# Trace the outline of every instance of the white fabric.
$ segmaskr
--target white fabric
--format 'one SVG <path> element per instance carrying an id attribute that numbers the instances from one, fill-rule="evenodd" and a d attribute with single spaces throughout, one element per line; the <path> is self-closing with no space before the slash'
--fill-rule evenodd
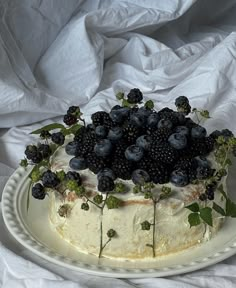
<path id="1" fill-rule="evenodd" d="M 79 104 L 88 121 L 90 114 L 99 109 L 107 110 L 117 102 L 114 95 L 118 91 L 128 92 L 130 88 L 139 87 L 143 92 L 146 99 L 152 99 L 157 109 L 167 106 L 172 107 L 177 96 L 186 95 L 190 100 L 192 107 L 209 109 L 212 118 L 205 123 L 209 131 L 226 127 L 236 133 L 236 93 L 235 89 L 236 63 L 236 5 L 234 0 L 197 0 L 168 0 L 162 1 L 132 0 L 120 1 L 102 0 L 69 0 L 0 0 L 0 125 L 1 129 L 0 142 L 0 187 L 1 191 L 10 174 L 14 171 L 24 154 L 24 146 L 34 141 L 33 136 L 29 136 L 30 131 L 49 123 L 62 120 L 59 118 L 51 119 L 64 114 L 70 105 Z M 232 257 L 219 264 L 191 273 L 174 277 L 124 280 L 103 278 L 70 271 L 48 262 L 32 254 L 17 243 L 8 233 L 1 217 L 0 222 L 0 287 L 6 288 L 73 287 L 146 287 L 184 288 L 215 287 L 236 287 L 236 257 Z"/>

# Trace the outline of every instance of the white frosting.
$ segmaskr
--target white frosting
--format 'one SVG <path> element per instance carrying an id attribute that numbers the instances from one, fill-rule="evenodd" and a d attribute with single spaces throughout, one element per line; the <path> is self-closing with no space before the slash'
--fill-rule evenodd
<path id="1" fill-rule="evenodd" d="M 101 218 L 103 225 L 103 244 L 108 240 L 107 231 L 112 228 L 117 232 L 117 236 L 113 238 L 105 247 L 102 254 L 104 257 L 124 259 L 140 259 L 152 257 L 152 249 L 145 244 L 152 244 L 152 229 L 148 231 L 141 230 L 141 223 L 147 220 L 153 224 L 153 204 L 151 200 L 145 200 L 143 194 L 132 194 L 132 181 L 123 181 L 129 188 L 129 193 L 113 195 L 124 201 L 124 205 L 116 209 L 110 209 L 104 208 L 102 216 L 101 210 L 91 203 L 89 211 L 82 210 L 81 205 L 85 200 L 79 198 L 72 192 L 66 191 L 67 197 L 63 198 L 58 192 L 50 193 L 50 219 L 55 228 L 65 240 L 69 242 L 82 252 L 98 255 L 99 251 L 100 240 Z M 222 219 L 216 212 L 213 212 L 213 228 L 203 224 L 190 228 L 188 221 L 189 210 L 183 207 L 198 200 L 198 196 L 204 191 L 202 185 L 188 185 L 185 187 L 179 188 L 168 183 L 168 186 L 172 188 L 173 192 L 172 196 L 168 199 L 162 200 L 156 204 L 156 231 L 155 235 L 156 251 L 156 256 L 165 255 L 183 250 L 204 241 L 209 240 L 214 233 L 219 229 Z M 59 149 L 55 154 L 52 163 L 52 170 L 68 170 L 68 164 L 71 157 L 67 155 L 63 149 Z M 96 189 L 97 178 L 92 172 L 85 170 L 80 172 L 85 186 L 89 187 L 94 193 L 98 193 Z M 69 204 L 72 209 L 67 218 L 61 217 L 57 212 L 62 204 Z M 215 195 L 215 202 L 222 206 L 224 205 L 221 195 L 217 192 Z M 157 184 L 157 191 L 159 187 Z"/>

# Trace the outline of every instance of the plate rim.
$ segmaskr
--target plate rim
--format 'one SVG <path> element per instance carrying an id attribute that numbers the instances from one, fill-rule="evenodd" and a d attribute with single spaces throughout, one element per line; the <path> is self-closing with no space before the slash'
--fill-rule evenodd
<path id="1" fill-rule="evenodd" d="M 163 277 L 177 275 L 192 272 L 220 262 L 232 256 L 236 253 L 236 235 L 229 244 L 229 246 L 224 246 L 221 250 L 217 251 L 212 255 L 204 258 L 170 267 L 137 268 L 106 267 L 98 263 L 97 265 L 84 263 L 77 260 L 74 260 L 62 255 L 60 255 L 46 247 L 36 239 L 30 233 L 22 222 L 19 213 L 17 206 L 18 205 L 17 200 L 21 194 L 26 193 L 19 188 L 26 183 L 27 179 L 32 167 L 22 168 L 24 167 L 18 167 L 8 180 L 3 190 L 1 203 L 3 219 L 6 226 L 11 235 L 23 246 L 33 253 L 46 260 L 58 265 L 72 270 L 97 276 L 100 276 L 116 278 L 134 278 L 157 277 Z M 12 202 L 9 198 L 13 200 Z"/>

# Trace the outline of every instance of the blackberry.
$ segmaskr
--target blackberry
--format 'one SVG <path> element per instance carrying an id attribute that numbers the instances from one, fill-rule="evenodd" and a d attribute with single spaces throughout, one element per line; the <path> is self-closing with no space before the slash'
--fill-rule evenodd
<path id="1" fill-rule="evenodd" d="M 55 173 L 49 170 L 47 170 L 47 171 L 43 173 L 42 178 L 43 185 L 48 188 L 53 188 L 57 186 L 60 182 L 60 181 Z"/>
<path id="2" fill-rule="evenodd" d="M 54 133 L 51 135 L 51 139 L 55 144 L 62 145 L 63 145 L 65 140 L 65 137 L 62 132 L 56 132 L 58 133 Z"/>
<path id="3" fill-rule="evenodd" d="M 198 126 L 198 124 L 194 122 L 191 118 L 187 117 L 184 119 L 186 119 L 185 124 L 185 126 L 191 130 L 193 128 L 197 126 Z"/>
<path id="4" fill-rule="evenodd" d="M 197 167 L 197 163 L 195 163 L 195 162 L 192 158 L 188 157 L 183 157 L 185 158 L 180 158 L 174 166 L 174 170 L 178 170 L 178 169 L 186 171 L 188 174 L 192 168 L 193 169 L 195 170 Z"/>
<path id="5" fill-rule="evenodd" d="M 51 136 L 50 132 L 46 130 L 42 130 L 42 132 L 40 134 L 40 138 L 43 139 L 49 139 Z"/>
<path id="6" fill-rule="evenodd" d="M 148 170 L 150 166 L 150 162 L 151 164 L 153 160 L 146 155 L 144 155 L 144 156 L 138 163 L 137 161 L 137 166 L 138 168 L 143 170 L 148 171 Z"/>
<path id="7" fill-rule="evenodd" d="M 32 160 L 33 157 L 37 156 L 38 150 L 36 146 L 34 145 L 29 145 L 27 146 L 26 147 L 25 154 L 27 158 L 27 159 Z"/>
<path id="8" fill-rule="evenodd" d="M 156 184 L 161 184 L 168 183 L 169 181 L 169 173 L 168 169 L 164 168 L 165 167 L 161 165 L 156 163 L 157 162 L 152 162 L 154 163 L 151 163 L 148 170 L 147 171 L 150 177 L 151 181 L 152 181 Z"/>
<path id="9" fill-rule="evenodd" d="M 127 96 L 127 99 L 129 103 L 133 104 L 140 103 L 143 99 L 143 95 L 141 91 L 137 88 L 133 88 L 135 89 L 131 89 Z"/>
<path id="10" fill-rule="evenodd" d="M 96 174 L 102 169 L 106 167 L 109 167 L 109 163 L 107 159 L 101 158 L 97 156 L 94 152 L 90 153 L 89 153 L 86 158 L 88 167 L 92 172 Z"/>
<path id="11" fill-rule="evenodd" d="M 67 111 L 68 116 L 70 114 L 72 114 L 76 116 L 80 113 L 80 108 L 77 106 L 70 106 L 68 110 Z"/>
<path id="12" fill-rule="evenodd" d="M 207 196 L 205 193 L 201 193 L 203 194 L 200 194 L 199 199 L 201 201 L 206 201 L 208 197 Z"/>
<path id="13" fill-rule="evenodd" d="M 162 109 L 157 113 L 159 117 L 159 119 L 163 119 L 167 120 L 167 119 L 171 121 L 171 123 L 175 126 L 179 124 L 179 120 L 178 116 L 176 112 L 169 108 L 166 107 Z"/>
<path id="14" fill-rule="evenodd" d="M 167 142 L 167 141 L 169 137 L 172 133 L 172 130 L 167 128 L 160 128 L 154 132 L 151 136 L 154 143 L 155 142 L 157 144 L 163 142 Z"/>
<path id="15" fill-rule="evenodd" d="M 91 131 L 91 132 L 86 133 L 83 138 L 83 143 L 81 147 L 78 146 L 78 154 L 80 150 L 81 152 L 80 156 L 81 155 L 83 155 L 83 156 L 88 154 L 89 153 L 94 151 L 94 147 L 96 143 L 96 137 L 95 133 Z"/>
<path id="16" fill-rule="evenodd" d="M 175 104 L 177 108 L 177 111 L 185 114 L 186 115 L 190 113 L 191 111 L 191 106 L 190 106 L 188 98 L 185 96 L 179 96 L 177 99 L 176 97 Z"/>
<path id="17" fill-rule="evenodd" d="M 37 155 L 36 153 L 32 158 L 32 162 L 36 164 L 40 163 L 41 162 L 43 158 L 42 153 L 38 152 L 37 151 Z"/>
<path id="18" fill-rule="evenodd" d="M 91 116 L 92 122 L 96 128 L 96 126 L 98 126 L 102 125 L 107 126 L 108 122 L 110 125 L 111 121 L 110 117 L 108 113 L 104 111 L 99 111 L 97 112 L 96 112 Z M 107 123 L 106 124 L 106 125 L 103 124 Z"/>
<path id="19" fill-rule="evenodd" d="M 50 156 L 52 152 L 50 146 L 47 144 L 39 144 L 38 149 L 38 150 L 42 155 L 42 156 L 44 159 L 49 157 Z"/>
<path id="20" fill-rule="evenodd" d="M 71 126 L 76 123 L 78 122 L 77 117 L 75 115 L 71 114 L 68 114 L 64 115 L 63 121 L 66 125 Z"/>
<path id="21" fill-rule="evenodd" d="M 141 133 L 140 134 L 140 129 L 137 127 L 131 124 L 128 124 L 127 126 L 123 128 L 123 138 L 127 143 L 131 144 L 135 143 L 136 140 Z"/>
<path id="22" fill-rule="evenodd" d="M 133 168 L 133 164 L 124 157 L 122 158 L 115 158 L 112 164 L 112 166 L 111 168 L 117 177 L 122 179 L 125 180 L 130 180 L 131 178 Z"/>
<path id="23" fill-rule="evenodd" d="M 113 152 L 114 157 L 119 158 L 119 157 L 123 158 L 125 154 L 125 151 L 128 146 L 128 145 L 124 139 L 120 139 L 122 140 L 119 140 L 116 144 L 114 148 L 114 154 Z"/>
<path id="24" fill-rule="evenodd" d="M 213 138 L 211 137 L 205 137 L 203 140 L 206 147 L 207 154 L 213 151 L 214 149 L 215 142 Z"/>
<path id="25" fill-rule="evenodd" d="M 39 183 L 35 184 L 32 188 L 32 196 L 36 199 L 43 200 L 45 198 L 46 194 L 44 187 Z"/>
<path id="26" fill-rule="evenodd" d="M 66 174 L 65 178 L 67 179 L 65 180 L 75 180 L 77 182 L 78 186 L 80 186 L 82 182 L 81 177 L 79 173 L 74 171 L 68 171 Z"/>
<path id="27" fill-rule="evenodd" d="M 196 168 L 191 167 L 188 171 L 188 176 L 190 184 L 191 183 L 193 183 L 197 178 Z"/>
<path id="28" fill-rule="evenodd" d="M 110 177 L 106 176 L 101 176 L 98 181 L 98 191 L 103 192 L 107 192 L 112 191 L 115 187 L 114 181 Z"/>
<path id="29" fill-rule="evenodd" d="M 206 188 L 205 193 L 208 199 L 210 200 L 214 200 L 214 187 L 211 185 L 207 185 Z"/>
<path id="30" fill-rule="evenodd" d="M 211 137 L 206 137 L 202 139 L 198 139 L 192 140 L 192 142 L 190 144 L 188 154 L 192 156 L 192 157 L 199 156 L 204 156 L 208 155 L 212 150 L 213 152 L 214 146 L 214 139 Z"/>
<path id="31" fill-rule="evenodd" d="M 161 144 L 157 145 L 153 144 L 149 152 L 149 156 L 153 159 L 170 165 L 174 163 L 177 160 L 178 156 L 177 151 L 173 148 L 167 143 L 164 145 Z"/>
<path id="32" fill-rule="evenodd" d="M 208 167 L 203 167 L 199 166 L 196 171 L 196 175 L 197 179 L 200 179 L 201 180 L 209 178 L 209 177 L 213 176 L 215 170 Z"/>
<path id="33" fill-rule="evenodd" d="M 82 143 L 85 135 L 87 132 L 87 131 L 86 127 L 82 126 L 76 133 L 74 137 L 74 141 L 76 141 L 80 143 Z"/>

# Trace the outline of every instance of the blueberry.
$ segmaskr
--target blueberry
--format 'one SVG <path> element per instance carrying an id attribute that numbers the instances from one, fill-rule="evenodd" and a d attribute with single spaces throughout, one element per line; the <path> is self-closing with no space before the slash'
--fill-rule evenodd
<path id="1" fill-rule="evenodd" d="M 102 139 L 100 140 L 95 144 L 94 148 L 94 152 L 95 152 L 97 156 L 102 157 L 106 157 L 111 154 L 112 150 L 112 145 L 109 139 Z"/>
<path id="2" fill-rule="evenodd" d="M 142 159 L 144 152 L 143 154 L 143 149 L 140 147 L 136 145 L 132 145 L 128 147 L 125 151 L 125 156 L 127 160 L 133 161 L 137 162 L 137 161 L 141 160 L 141 157 Z"/>
<path id="3" fill-rule="evenodd" d="M 86 130 L 89 132 L 90 131 L 94 131 L 95 129 L 95 125 L 91 123 L 86 126 Z"/>
<path id="4" fill-rule="evenodd" d="M 176 149 L 182 149 L 186 147 L 187 145 L 187 139 L 185 135 L 183 134 L 178 133 L 174 133 L 169 136 L 168 141 L 171 146 Z"/>
<path id="5" fill-rule="evenodd" d="M 199 125 L 197 126 L 192 128 L 191 130 L 191 134 L 192 138 L 198 138 L 196 139 L 204 138 L 206 136 L 207 132 L 205 128 Z"/>
<path id="6" fill-rule="evenodd" d="M 152 114 L 152 110 L 146 108 L 146 107 L 143 106 L 139 108 L 138 113 L 144 117 L 147 118 Z"/>
<path id="7" fill-rule="evenodd" d="M 116 123 L 121 124 L 125 119 L 128 115 L 130 109 L 127 107 L 123 107 L 119 109 L 113 109 L 109 114 L 111 119 Z"/>
<path id="8" fill-rule="evenodd" d="M 121 127 L 115 126 L 117 127 L 112 127 L 109 131 L 107 137 L 107 138 L 113 142 L 115 142 L 122 138 L 123 134 L 123 131 Z"/>
<path id="9" fill-rule="evenodd" d="M 204 167 L 206 168 L 210 168 L 211 164 L 209 160 L 205 157 L 201 156 L 198 156 L 194 158 L 196 161 L 198 166 Z"/>
<path id="10" fill-rule="evenodd" d="M 180 125 L 184 125 L 186 122 L 185 114 L 180 112 L 176 112 L 176 116 Z"/>
<path id="11" fill-rule="evenodd" d="M 146 182 L 149 182 L 150 181 L 150 177 L 148 173 L 144 170 L 140 169 L 137 169 L 133 171 L 132 174 L 131 178 L 134 184 L 138 184 L 142 185 Z"/>
<path id="12" fill-rule="evenodd" d="M 147 120 L 147 125 L 152 128 L 153 127 L 157 127 L 157 125 L 160 119 L 158 114 L 154 112 L 155 113 L 150 114 Z"/>
<path id="13" fill-rule="evenodd" d="M 97 175 L 97 179 L 99 180 L 102 176 L 105 176 L 110 177 L 113 181 L 117 178 L 116 177 L 113 171 L 109 168 L 105 168 L 101 170 L 100 170 Z"/>
<path id="14" fill-rule="evenodd" d="M 73 142 L 69 142 L 65 147 L 65 151 L 68 155 L 72 155 L 75 156 L 77 151 L 78 142 L 76 141 L 71 141 Z"/>
<path id="15" fill-rule="evenodd" d="M 138 127 L 142 127 L 144 126 L 146 121 L 144 116 L 141 114 L 137 112 L 138 113 L 135 113 L 131 114 L 130 119 L 130 123 Z"/>
<path id="16" fill-rule="evenodd" d="M 87 169 L 87 162 L 85 158 L 81 157 L 74 157 L 69 161 L 69 165 L 71 169 L 76 170 L 82 170 Z"/>
<path id="17" fill-rule="evenodd" d="M 158 128 L 166 128 L 171 129 L 173 125 L 171 121 L 168 119 L 163 119 L 165 118 L 161 119 L 160 120 L 157 125 Z"/>
<path id="18" fill-rule="evenodd" d="M 177 133 L 184 134 L 182 135 L 188 136 L 189 134 L 189 128 L 185 126 L 178 126 L 175 128 L 175 132 Z"/>
<path id="19" fill-rule="evenodd" d="M 175 186 L 180 187 L 186 186 L 189 182 L 188 176 L 184 170 L 177 169 L 179 170 L 174 170 L 171 174 L 170 178 L 170 182 L 174 184 Z"/>
<path id="20" fill-rule="evenodd" d="M 145 150 L 149 150 L 151 143 L 151 136 L 147 135 L 143 135 L 139 137 L 136 140 L 136 145 L 144 149 Z"/>
<path id="21" fill-rule="evenodd" d="M 97 137 L 101 138 L 105 138 L 107 135 L 107 128 L 104 126 L 100 125 L 95 128 L 95 133 Z"/>

